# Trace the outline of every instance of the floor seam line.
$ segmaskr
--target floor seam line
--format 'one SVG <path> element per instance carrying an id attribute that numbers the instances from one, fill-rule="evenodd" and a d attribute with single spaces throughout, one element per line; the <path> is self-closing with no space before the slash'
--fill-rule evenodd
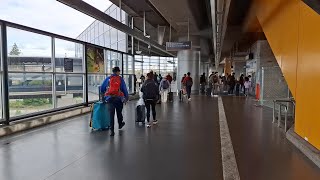
<path id="1" fill-rule="evenodd" d="M 80 157 L 73 161 L 69 164 L 58 170 L 52 174 L 46 177 L 44 180 L 47 180 L 51 177 L 55 175 L 63 170 L 77 162 L 82 159 L 86 156 L 91 152 L 95 150 L 90 150 L 92 151 L 89 151 Z"/>
<path id="2" fill-rule="evenodd" d="M 221 146 L 222 166 L 223 172 L 223 176 L 224 180 L 240 180 L 240 177 L 234 152 L 234 151 L 230 134 L 228 124 L 225 113 L 223 102 L 221 97 L 218 98 L 219 119 L 220 132 Z"/>

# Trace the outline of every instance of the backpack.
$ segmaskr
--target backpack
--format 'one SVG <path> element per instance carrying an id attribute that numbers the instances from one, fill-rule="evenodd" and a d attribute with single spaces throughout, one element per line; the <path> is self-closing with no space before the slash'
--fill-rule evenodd
<path id="1" fill-rule="evenodd" d="M 105 94 L 107 96 L 124 96 L 124 95 L 121 91 L 120 89 L 121 85 L 121 77 L 119 76 L 111 76 L 109 82 L 109 87 L 108 85 L 107 90 Z"/>
<path id="2" fill-rule="evenodd" d="M 192 78 L 189 78 L 186 82 L 186 86 L 192 86 L 193 84 Z"/>
<path id="3" fill-rule="evenodd" d="M 165 90 L 169 88 L 170 86 L 169 82 L 167 81 L 169 80 L 165 80 L 163 81 L 162 82 L 162 88 Z"/>
<path id="4" fill-rule="evenodd" d="M 149 99 L 156 100 L 158 97 L 158 86 L 156 82 L 154 81 L 149 81 L 144 84 L 142 88 L 143 88 L 143 99 Z"/>

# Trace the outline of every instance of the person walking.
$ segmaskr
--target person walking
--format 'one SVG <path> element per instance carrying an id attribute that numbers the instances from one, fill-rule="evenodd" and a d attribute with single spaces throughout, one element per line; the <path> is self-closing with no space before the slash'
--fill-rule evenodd
<path id="1" fill-rule="evenodd" d="M 191 101 L 191 89 L 193 85 L 193 79 L 191 78 L 191 74 L 189 71 L 187 74 L 187 77 L 184 78 L 183 83 L 183 84 L 186 88 L 188 101 Z"/>
<path id="2" fill-rule="evenodd" d="M 213 80 L 212 78 L 213 86 L 213 95 L 214 95 L 218 94 L 219 90 L 219 85 L 220 87 L 219 83 L 219 79 L 218 72 L 214 72 L 216 73 L 212 76 Z"/>
<path id="3" fill-rule="evenodd" d="M 244 93 L 245 89 L 244 85 L 245 79 L 244 74 L 241 74 L 240 79 L 239 77 L 240 91 L 243 91 Z"/>
<path id="4" fill-rule="evenodd" d="M 134 76 L 134 94 L 136 94 L 137 88 L 137 79 L 136 75 L 132 75 Z"/>
<path id="5" fill-rule="evenodd" d="M 206 79 L 206 75 L 207 74 L 203 73 L 200 78 L 200 88 L 201 94 L 204 94 L 205 93 Z"/>
<path id="6" fill-rule="evenodd" d="M 161 74 L 159 74 L 158 76 L 158 80 L 157 78 L 159 85 L 160 83 L 161 82 L 163 78 Z"/>
<path id="7" fill-rule="evenodd" d="M 251 86 L 251 82 L 249 81 L 249 77 L 245 77 L 245 80 L 244 85 L 245 89 L 244 92 L 245 96 L 248 96 L 250 91 Z"/>
<path id="8" fill-rule="evenodd" d="M 161 96 L 161 102 L 167 102 L 168 96 L 167 98 L 169 91 L 170 87 L 170 83 L 169 82 L 166 78 L 166 77 L 161 80 L 159 88 Z"/>
<path id="9" fill-rule="evenodd" d="M 185 88 L 184 83 L 183 85 L 184 81 L 184 80 L 187 76 L 185 73 L 181 80 L 181 90 L 183 91 Z"/>
<path id="10" fill-rule="evenodd" d="M 145 77 L 142 73 L 140 79 L 141 80 L 141 84 L 143 84 L 145 80 Z M 140 88 L 140 85 L 139 86 Z"/>
<path id="11" fill-rule="evenodd" d="M 120 75 L 120 68 L 115 66 L 112 70 L 113 74 L 105 79 L 101 86 L 100 92 L 105 94 L 105 100 L 110 106 L 109 105 L 110 117 L 110 129 L 111 133 L 110 136 L 114 136 L 115 135 L 114 128 L 114 124 L 115 112 L 117 113 L 117 117 L 118 121 L 119 129 L 122 129 L 125 124 L 123 120 L 122 109 L 123 111 L 123 104 L 127 102 L 129 98 L 127 88 L 125 82 L 121 76 Z"/>
<path id="12" fill-rule="evenodd" d="M 153 74 L 154 78 L 154 81 L 158 83 L 159 86 L 158 76 L 156 72 L 153 73 L 153 71 L 151 71 L 149 72 Z"/>
<path id="13" fill-rule="evenodd" d="M 169 82 L 171 84 L 173 80 L 172 76 L 171 76 L 169 72 L 167 76 L 166 77 L 166 78 Z"/>
<path id="14" fill-rule="evenodd" d="M 153 123 L 153 124 L 157 124 L 158 122 L 156 119 L 156 107 L 155 109 L 159 96 L 159 90 L 158 85 L 154 80 L 153 74 L 152 73 L 148 73 L 147 75 L 147 79 L 143 85 L 142 84 L 141 92 L 143 92 L 143 97 L 147 111 L 147 126 L 148 128 L 151 127 L 150 118 L 150 109 L 152 109 Z"/>
<path id="15" fill-rule="evenodd" d="M 234 93 L 234 89 L 236 84 L 235 73 L 231 73 L 233 74 L 229 76 L 229 94 L 233 94 Z"/>

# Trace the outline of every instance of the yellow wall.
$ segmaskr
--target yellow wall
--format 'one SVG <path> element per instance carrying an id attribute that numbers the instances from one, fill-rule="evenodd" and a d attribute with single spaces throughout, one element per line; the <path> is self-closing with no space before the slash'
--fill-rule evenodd
<path id="1" fill-rule="evenodd" d="M 320 16 L 304 3 L 300 0 L 256 0 L 252 9 L 255 13 L 261 25 L 269 43 L 283 72 L 291 91 L 296 100 L 296 117 L 295 130 L 297 134 L 304 138 L 306 137 L 311 144 L 320 150 Z"/>
<path id="2" fill-rule="evenodd" d="M 225 74 L 229 74 L 229 76 L 232 72 L 232 68 L 231 70 L 232 63 L 231 59 L 227 58 L 225 58 L 225 63 L 224 72 Z"/>

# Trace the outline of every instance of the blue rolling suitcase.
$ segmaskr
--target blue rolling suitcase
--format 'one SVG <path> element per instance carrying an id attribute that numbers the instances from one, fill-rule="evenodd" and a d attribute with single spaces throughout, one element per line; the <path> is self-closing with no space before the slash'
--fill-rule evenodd
<path id="1" fill-rule="evenodd" d="M 101 100 L 102 99 L 100 93 L 100 87 L 99 89 L 99 101 L 94 103 L 91 107 L 91 112 L 90 127 L 92 127 L 92 130 L 105 130 L 109 129 L 110 125 L 110 119 L 109 104 L 106 103 Z"/>

